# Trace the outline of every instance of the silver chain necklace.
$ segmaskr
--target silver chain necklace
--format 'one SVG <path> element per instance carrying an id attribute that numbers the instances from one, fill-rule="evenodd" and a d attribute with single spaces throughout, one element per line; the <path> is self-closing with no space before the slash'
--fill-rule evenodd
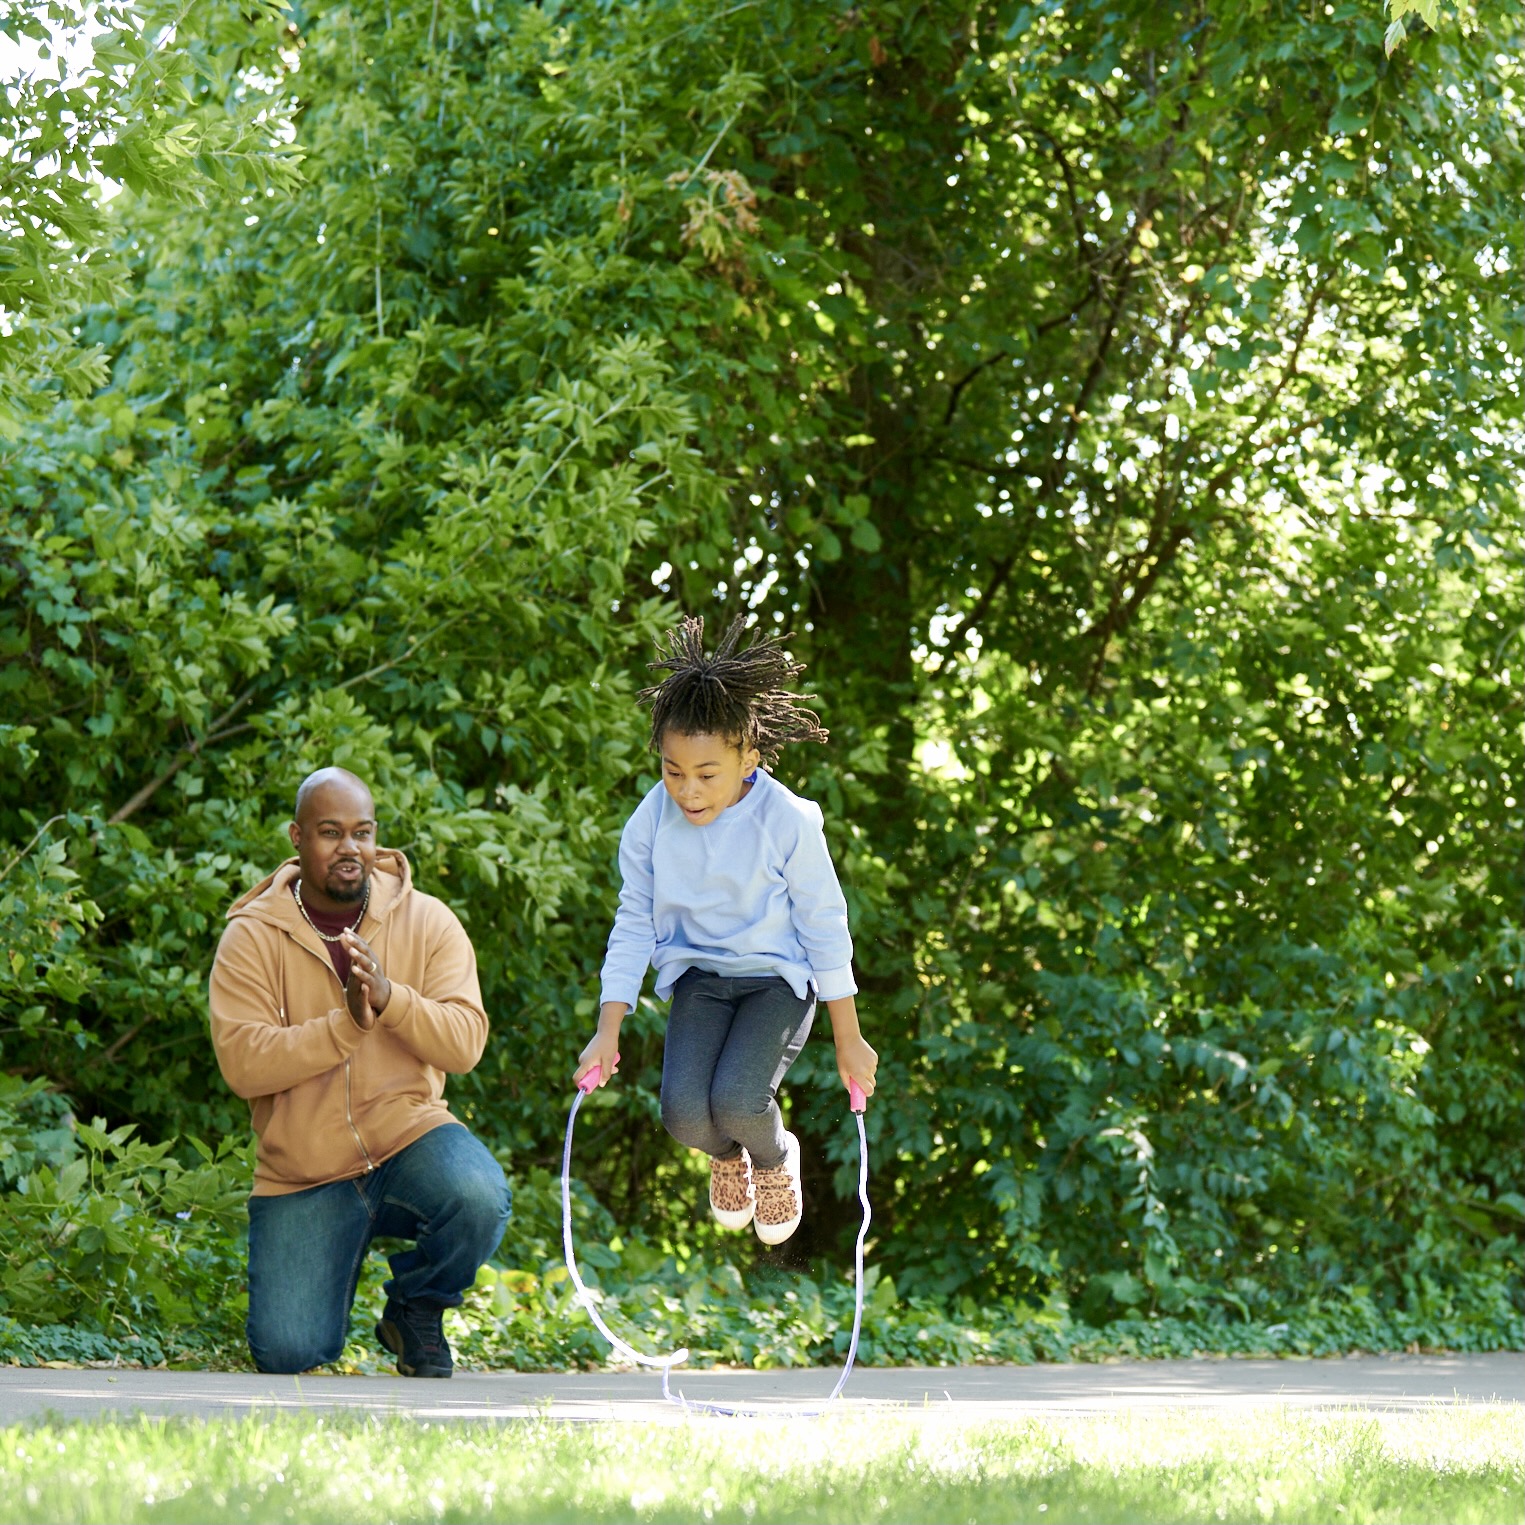
<path id="1" fill-rule="evenodd" d="M 307 911 L 302 899 L 300 874 L 294 884 L 294 897 L 300 913 L 309 926 L 322 941 L 333 944 L 340 943 L 344 934 L 330 935 L 318 928 Z M 363 919 L 368 907 L 370 887 L 367 879 L 360 910 L 353 924 L 346 931 L 354 933 Z"/>

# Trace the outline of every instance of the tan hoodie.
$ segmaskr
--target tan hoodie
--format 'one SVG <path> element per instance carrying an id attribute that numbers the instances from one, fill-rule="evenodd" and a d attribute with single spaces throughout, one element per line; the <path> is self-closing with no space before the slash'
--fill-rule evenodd
<path id="1" fill-rule="evenodd" d="M 487 1035 L 473 948 L 457 917 L 443 902 L 412 887 L 409 864 L 401 853 L 383 848 L 377 854 L 369 905 L 358 933 L 371 944 L 392 987 L 388 1004 L 371 1031 L 362 1030 L 349 1015 L 342 987 L 322 941 L 301 916 L 290 889 L 299 867 L 293 858 L 232 905 L 210 978 L 211 1034 L 221 1072 L 232 1091 L 250 1101 L 257 1142 L 254 1195 L 278 1195 L 365 1174 L 436 1126 L 454 1121 L 443 1098 L 445 1073 L 468 1073 L 482 1057 Z"/>

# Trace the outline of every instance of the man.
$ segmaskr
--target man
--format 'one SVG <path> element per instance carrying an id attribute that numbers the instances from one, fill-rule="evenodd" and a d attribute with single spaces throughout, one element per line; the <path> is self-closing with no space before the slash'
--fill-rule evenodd
<path id="1" fill-rule="evenodd" d="M 250 1204 L 248 1341 L 255 1364 L 264 1372 L 299 1372 L 335 1360 L 342 1351 L 361 1266 L 374 1236 L 410 1239 L 414 1246 L 391 1255 L 386 1309 L 375 1333 L 407 1377 L 450 1377 L 454 1362 L 441 1323 L 498 1245 L 510 1210 L 504 1172 L 486 1148 L 452 1116 L 442 1098 L 445 1073 L 468 1073 L 482 1056 L 487 1034 L 472 946 L 455 915 L 440 900 L 414 889 L 404 855 L 377 846 L 374 800 L 363 781 L 341 768 L 324 768 L 302 782 L 288 836 L 298 855 L 233 904 L 209 981 L 212 1039 L 222 1074 L 233 1092 L 250 1101 L 257 1142 L 255 1180 Z"/>

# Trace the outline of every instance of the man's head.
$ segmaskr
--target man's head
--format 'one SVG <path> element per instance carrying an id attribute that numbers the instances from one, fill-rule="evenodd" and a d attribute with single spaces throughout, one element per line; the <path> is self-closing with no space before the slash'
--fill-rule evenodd
<path id="1" fill-rule="evenodd" d="M 377 854 L 375 808 L 370 790 L 360 778 L 343 768 L 329 767 L 314 772 L 303 781 L 296 794 L 295 818 L 289 827 L 290 840 L 299 857 L 303 898 L 319 910 L 338 910 L 357 904 L 364 896 Z"/>

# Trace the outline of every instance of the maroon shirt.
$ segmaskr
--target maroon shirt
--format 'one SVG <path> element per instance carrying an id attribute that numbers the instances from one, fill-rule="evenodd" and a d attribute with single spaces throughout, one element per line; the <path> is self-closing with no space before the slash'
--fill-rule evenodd
<path id="1" fill-rule="evenodd" d="M 321 932 L 335 938 L 344 931 L 356 929 L 361 918 L 360 903 L 339 912 L 324 912 L 302 902 L 302 906 L 311 922 Z M 351 969 L 351 958 L 348 950 L 341 942 L 324 942 L 324 947 L 328 954 L 342 985 L 347 985 Z M 294 887 L 297 881 L 293 879 L 293 896 L 295 892 Z"/>

